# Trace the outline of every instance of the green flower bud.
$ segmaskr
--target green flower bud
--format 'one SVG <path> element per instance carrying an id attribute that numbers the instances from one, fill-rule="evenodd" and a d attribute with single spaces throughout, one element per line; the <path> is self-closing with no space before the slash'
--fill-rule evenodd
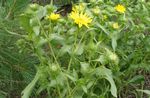
<path id="1" fill-rule="evenodd" d="M 38 4 L 31 4 L 29 5 L 31 9 L 32 10 L 37 10 L 38 8 Z"/>

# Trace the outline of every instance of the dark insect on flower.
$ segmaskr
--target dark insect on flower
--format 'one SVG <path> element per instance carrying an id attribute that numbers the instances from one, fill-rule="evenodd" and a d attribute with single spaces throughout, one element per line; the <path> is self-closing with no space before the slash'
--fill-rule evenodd
<path id="1" fill-rule="evenodd" d="M 62 6 L 55 12 L 62 15 L 63 16 L 65 16 L 72 11 L 72 4 L 67 4 Z"/>
<path id="2" fill-rule="evenodd" d="M 72 4 L 67 4 L 62 6 L 58 9 L 56 9 L 58 10 L 54 13 L 59 14 L 63 16 L 68 16 L 66 15 L 72 11 Z M 41 21 L 44 20 L 44 16 L 41 20 Z"/>

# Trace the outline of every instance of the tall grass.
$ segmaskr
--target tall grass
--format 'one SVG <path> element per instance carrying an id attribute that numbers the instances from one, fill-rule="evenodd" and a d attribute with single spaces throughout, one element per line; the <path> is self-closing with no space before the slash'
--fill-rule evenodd
<path id="1" fill-rule="evenodd" d="M 19 23 L 17 19 L 17 18 L 27 5 L 29 2 L 29 0 L 1 0 L 0 3 L 0 98 L 13 98 L 19 96 L 22 89 L 24 88 L 25 84 L 29 83 L 32 78 L 32 77 L 34 74 L 34 69 L 31 67 L 33 67 L 35 62 L 36 62 L 35 59 L 30 57 L 29 53 L 19 53 L 19 51 L 16 45 L 16 41 L 21 37 L 10 32 L 14 32 L 18 34 L 23 32 L 19 27 Z"/>

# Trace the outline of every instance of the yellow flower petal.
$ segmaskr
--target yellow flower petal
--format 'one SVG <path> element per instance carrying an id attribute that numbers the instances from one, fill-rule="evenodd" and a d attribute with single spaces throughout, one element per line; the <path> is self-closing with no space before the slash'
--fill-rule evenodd
<path id="1" fill-rule="evenodd" d="M 59 19 L 60 17 L 60 15 L 58 14 L 53 13 L 48 16 L 46 16 L 46 19 L 55 20 Z"/>
<path id="2" fill-rule="evenodd" d="M 89 23 L 93 22 L 91 21 L 93 20 L 89 17 L 84 13 L 85 14 L 77 12 L 73 12 L 70 14 L 70 18 L 72 18 L 77 25 L 78 23 L 78 25 L 80 29 L 83 25 L 87 27 L 88 27 Z"/>
<path id="3" fill-rule="evenodd" d="M 123 5 L 119 4 L 116 6 L 115 5 L 115 10 L 121 13 L 123 13 L 127 10 L 126 9 Z"/>

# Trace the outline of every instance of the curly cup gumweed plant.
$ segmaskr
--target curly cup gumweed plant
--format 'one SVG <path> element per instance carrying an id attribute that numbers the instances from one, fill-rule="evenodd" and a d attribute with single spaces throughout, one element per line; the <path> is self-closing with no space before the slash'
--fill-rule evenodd
<path id="1" fill-rule="evenodd" d="M 23 26 L 27 25 L 28 28 L 24 27 L 29 33 L 27 39 L 29 44 L 34 47 L 33 52 L 36 55 L 40 62 L 37 68 L 37 73 L 33 81 L 29 85 L 33 87 L 31 88 L 26 87 L 22 93 L 22 98 L 29 98 L 29 94 L 37 83 L 39 84 L 40 88 L 44 87 L 48 92 L 52 93 L 56 92 L 56 95 L 48 95 L 54 98 L 60 97 L 65 98 L 76 98 L 76 93 L 80 91 L 85 95 L 90 97 L 92 95 L 87 95 L 87 93 L 92 88 L 86 86 L 91 82 L 94 87 L 93 80 L 96 81 L 95 75 L 98 77 L 105 76 L 104 78 L 111 84 L 111 88 L 110 86 L 112 96 L 117 97 L 117 90 L 113 79 L 111 70 L 104 66 L 100 66 L 96 67 L 98 63 L 101 64 L 101 61 L 93 62 L 97 59 L 100 52 L 107 52 L 102 50 L 104 49 L 99 48 L 94 41 L 99 40 L 95 37 L 99 35 L 95 30 L 98 30 L 95 24 L 92 24 L 93 21 L 95 21 L 92 15 L 97 14 L 98 17 L 100 9 L 97 7 L 94 12 L 91 11 L 93 14 L 89 15 L 88 11 L 90 11 L 88 7 L 83 3 L 77 5 L 73 5 L 72 12 L 68 14 L 68 17 L 64 17 L 57 13 L 55 13 L 56 8 L 52 5 L 44 7 L 40 6 L 36 11 L 31 14 L 31 16 L 36 16 L 30 18 L 26 17 L 26 12 L 22 15 L 23 21 L 25 17 L 28 22 L 22 22 Z M 61 18 L 61 22 L 56 20 Z M 86 75 L 89 71 L 91 75 Z M 109 62 L 113 60 L 107 59 Z M 81 97 L 84 95 L 77 95 Z M 45 17 L 42 21 L 41 19 Z M 89 55 L 88 57 L 84 55 Z M 101 74 L 100 72 L 104 70 Z M 110 78 L 107 80 L 108 76 Z M 79 83 L 83 82 L 83 84 Z M 56 89 L 54 90 L 50 88 Z M 31 24 L 24 24 L 29 23 Z M 82 73 L 83 75 L 79 74 Z M 106 20 L 106 16 L 105 17 Z M 95 25 L 95 29 L 94 28 Z"/>
<path id="2" fill-rule="evenodd" d="M 123 59 L 127 60 L 125 53 L 126 49 L 121 50 L 123 45 L 125 48 L 129 42 L 123 42 L 124 41 L 128 41 L 128 34 L 127 30 L 132 30 L 136 28 L 129 29 L 133 26 L 131 26 L 135 20 L 131 22 L 127 19 L 133 19 L 129 18 L 130 14 L 123 5 L 119 4 L 114 7 L 115 3 L 106 3 L 100 0 L 90 0 L 93 2 L 85 3 L 74 4 L 71 13 L 66 14 L 65 18 L 55 11 L 58 9 L 54 5 L 38 6 L 37 10 L 30 9 L 26 11 L 22 14 L 20 19 L 22 26 L 27 32 L 25 38 L 23 39 L 26 47 L 29 52 L 33 54 L 38 60 L 38 64 L 36 66 L 37 72 L 34 79 L 32 81 L 22 92 L 22 98 L 29 98 L 32 91 L 35 88 L 38 94 L 45 90 L 49 97 L 54 98 L 109 98 L 118 97 L 118 92 L 120 88 L 117 89 L 116 83 L 119 84 L 118 81 L 120 77 L 124 77 L 124 73 L 120 72 L 120 67 Z M 43 20 L 44 16 L 47 18 Z M 128 14 L 122 14 L 126 12 Z M 128 55 L 130 53 L 127 51 Z M 125 44 L 120 43 L 122 42 Z M 109 9 L 112 8 L 112 10 Z"/>

